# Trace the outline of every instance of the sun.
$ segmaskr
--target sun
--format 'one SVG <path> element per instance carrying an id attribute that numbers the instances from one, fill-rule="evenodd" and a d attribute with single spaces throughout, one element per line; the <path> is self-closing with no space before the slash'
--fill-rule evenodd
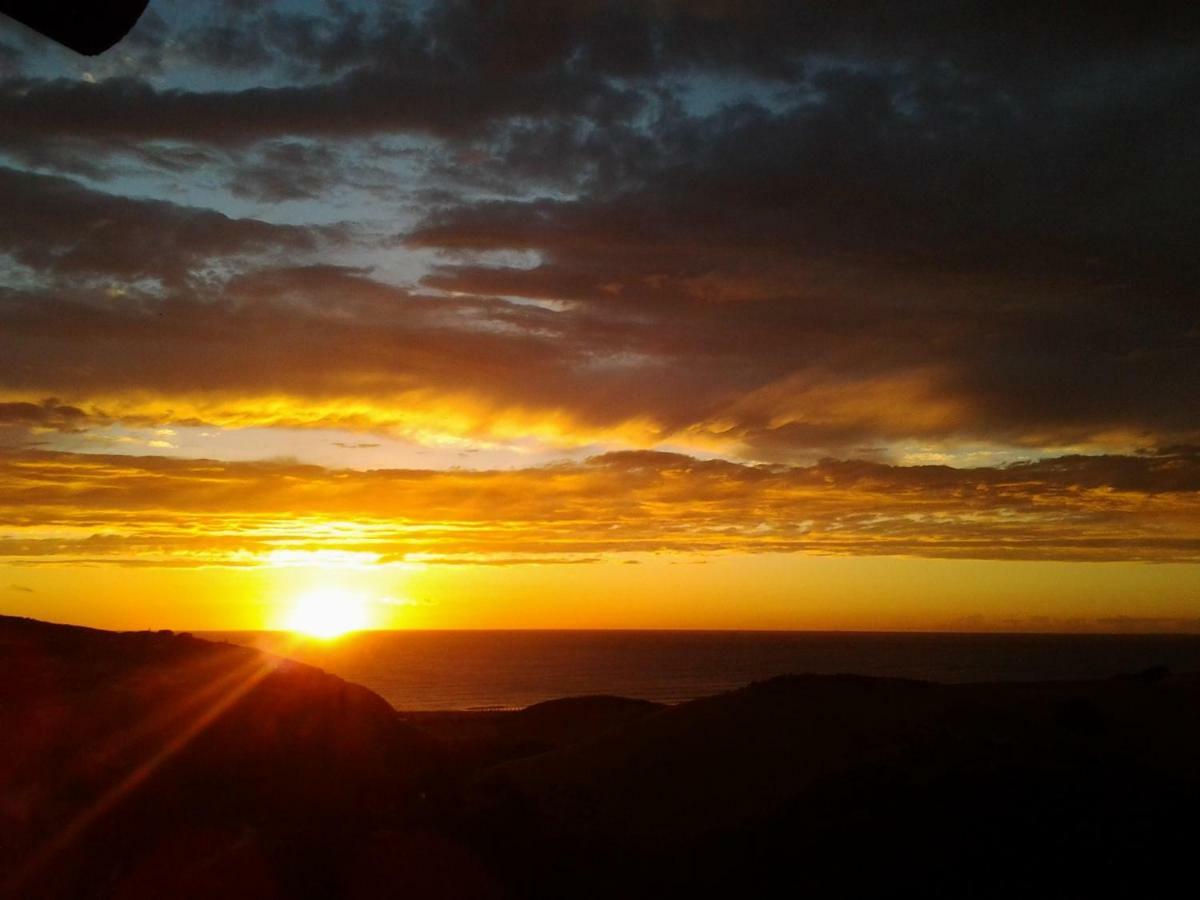
<path id="1" fill-rule="evenodd" d="M 299 595 L 294 601 L 284 620 L 284 627 L 288 630 L 300 634 L 325 639 L 335 638 L 349 632 L 370 627 L 370 617 L 367 599 L 361 595 L 340 587 L 317 587 Z"/>

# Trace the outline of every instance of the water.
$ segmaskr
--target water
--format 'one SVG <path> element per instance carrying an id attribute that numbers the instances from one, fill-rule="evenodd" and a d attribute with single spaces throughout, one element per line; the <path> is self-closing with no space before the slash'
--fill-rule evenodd
<path id="1" fill-rule="evenodd" d="M 1200 635 L 1091 635 L 757 632 L 572 631 L 399 631 L 357 633 L 332 642 L 302 641 L 278 632 L 210 633 L 207 637 L 256 646 L 306 662 L 375 690 L 400 710 L 519 708 L 547 699 L 584 694 L 612 694 L 673 703 L 716 693 L 784 673 L 851 673 L 957 682 L 1102 678 L 1165 664 L 1175 672 L 1200 671 Z"/>

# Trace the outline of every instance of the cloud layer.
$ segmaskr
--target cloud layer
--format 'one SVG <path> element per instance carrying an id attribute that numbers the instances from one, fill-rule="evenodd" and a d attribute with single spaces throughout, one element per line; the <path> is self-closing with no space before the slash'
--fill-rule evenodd
<path id="1" fill-rule="evenodd" d="M 37 452 L 0 454 L 0 559 L 21 564 L 99 563 L 167 566 L 283 564 L 307 560 L 477 562 L 589 561 L 612 554 L 655 553 L 774 552 L 988 559 L 1200 561 L 1200 457 L 1193 450 L 1151 457 L 1069 457 L 997 468 L 905 467 L 830 461 L 810 466 L 751 466 L 648 451 L 605 454 L 583 462 L 509 471 L 333 470 L 290 463 L 231 463 Z"/>
<path id="2" fill-rule="evenodd" d="M 1193 245 L 1200 228 L 1200 37 L 1194 5 L 1168 4 L 1154 17 L 1135 4 L 706 2 L 460 3 L 156 3 L 117 53 L 81 63 L 5 24 L 0 41 L 0 446 L 15 447 L 1 487 L 18 522 L 2 551 L 12 559 L 221 560 L 317 543 L 285 520 L 372 522 L 345 544 L 382 556 L 588 556 L 612 551 L 730 549 L 1064 559 L 1194 559 L 1197 535 L 1191 483 L 1200 436 L 1200 260 Z M 537 444 L 549 454 L 623 450 L 582 464 L 472 473 L 339 472 L 283 466 L 39 455 L 32 450 L 96 428 L 189 426 L 337 429 L 344 449 L 386 434 L 424 443 Z M 1020 468 L 978 468 L 963 447 L 996 459 L 1047 458 Z M 959 470 L 887 465 L 914 458 L 949 459 Z M 715 462 L 651 453 L 679 447 Z"/>

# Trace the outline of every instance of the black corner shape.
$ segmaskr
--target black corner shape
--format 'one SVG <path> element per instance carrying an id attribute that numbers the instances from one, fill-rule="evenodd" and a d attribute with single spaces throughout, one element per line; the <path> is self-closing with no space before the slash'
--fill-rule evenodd
<path id="1" fill-rule="evenodd" d="M 106 51 L 124 37 L 138 20 L 148 4 L 148 0 L 62 0 L 0 0 L 0 11 L 49 38 L 83 55 L 93 56 Z"/>

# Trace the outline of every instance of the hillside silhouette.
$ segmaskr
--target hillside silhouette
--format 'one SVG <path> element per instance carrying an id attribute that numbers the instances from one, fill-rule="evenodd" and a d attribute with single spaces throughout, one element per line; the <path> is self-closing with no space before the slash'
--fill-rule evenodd
<path id="1" fill-rule="evenodd" d="M 1157 671 L 1091 682 L 955 685 L 850 676 L 786 675 L 718 696 L 672 706 L 609 697 L 569 698 L 514 712 L 398 713 L 374 693 L 313 668 L 248 649 L 170 633 L 116 633 L 0 617 L 0 869 L 9 896 L 69 898 L 210 897 L 539 897 L 874 896 L 1153 895 L 1190 873 L 1200 776 L 1200 677 Z"/>
<path id="2" fill-rule="evenodd" d="M 406 800 L 438 764 L 434 741 L 404 723 L 378 695 L 313 668 L 240 647 L 166 633 L 116 633 L 0 617 L 0 784 L 3 788 L 1 870 L 20 880 L 8 884 L 13 896 L 95 897 L 188 896 L 320 896 L 335 892 L 337 874 L 328 862 L 350 852 L 374 829 L 404 820 Z"/>

